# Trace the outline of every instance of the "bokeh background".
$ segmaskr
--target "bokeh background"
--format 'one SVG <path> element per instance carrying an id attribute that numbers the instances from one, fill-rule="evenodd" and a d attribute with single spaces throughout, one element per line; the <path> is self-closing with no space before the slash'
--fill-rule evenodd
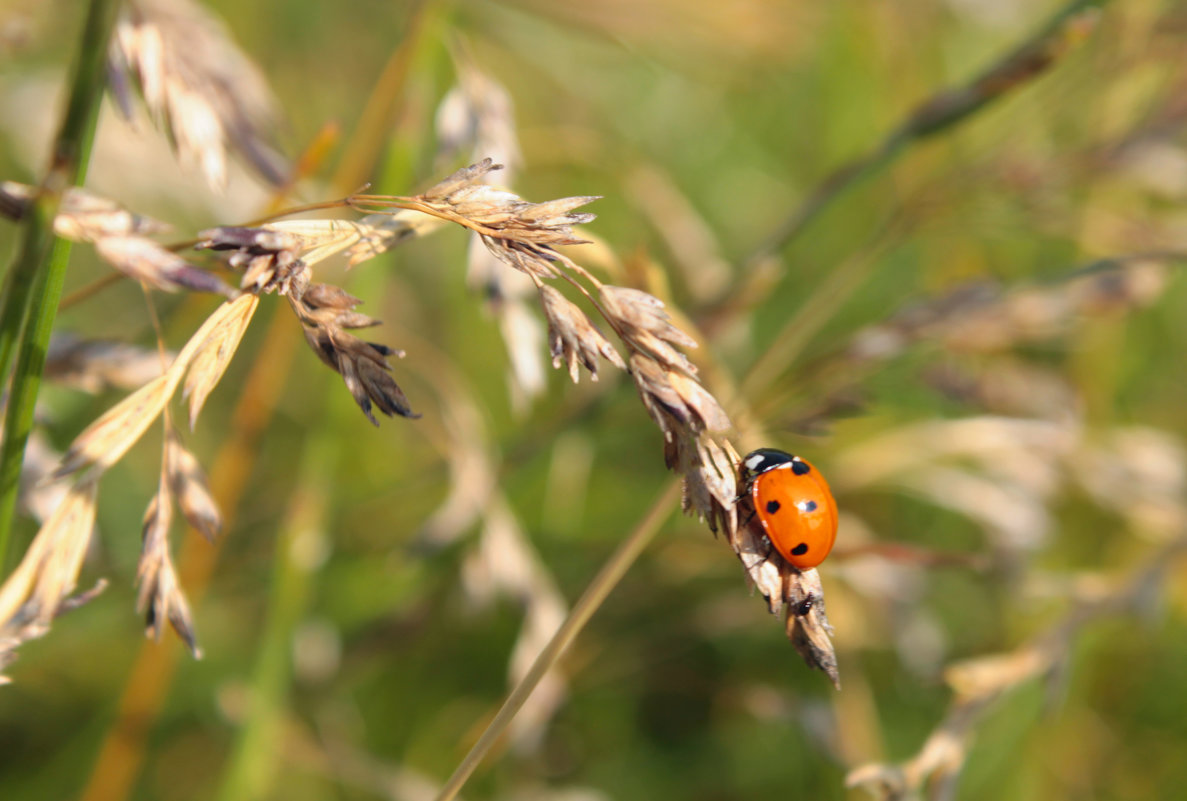
<path id="1" fill-rule="evenodd" d="M 1173 798 L 1187 785 L 1184 451 L 1187 215 L 1187 5 L 1166 0 L 1102 3 L 1059 28 L 1046 66 L 976 90 L 995 100 L 858 168 L 842 191 L 827 193 L 829 175 L 877 150 L 928 98 L 968 82 L 1034 36 L 1066 4 L 1017 0 L 778 2 L 432 2 L 221 0 L 207 5 L 269 81 L 284 116 L 276 134 L 284 152 L 307 163 L 288 205 L 340 197 L 370 180 L 375 192 L 411 194 L 471 160 L 469 145 L 444 153 L 442 101 L 469 68 L 519 141 L 512 187 L 529 200 L 598 193 L 585 264 L 610 280 L 655 291 L 707 343 L 694 357 L 738 424 L 740 449 L 768 445 L 803 453 L 831 477 L 843 514 L 837 553 L 821 567 L 844 689 L 805 667 L 723 543 L 673 504 L 659 535 L 610 596 L 532 706 L 462 792 L 467 799 L 694 799 L 880 797 L 845 781 L 900 762 L 924 797 L 1040 799 Z M 394 372 L 422 419 L 366 422 L 334 374 L 309 354 L 284 303 L 268 297 L 190 442 L 228 506 L 228 527 L 215 546 L 177 528 L 174 550 L 205 658 L 193 661 L 172 634 L 147 642 L 133 605 L 141 515 L 157 481 L 156 433 L 103 479 L 97 540 L 81 585 L 106 577 L 109 589 L 22 650 L 0 704 L 0 796 L 12 799 L 429 799 L 489 722 L 509 687 L 618 543 L 640 524 L 669 484 L 660 435 L 621 373 L 575 386 L 546 364 L 546 343 L 493 308 L 467 274 L 466 232 L 446 229 L 355 268 L 318 266 L 386 323 L 375 338 L 408 351 Z M 83 3 L 9 1 L 0 6 L 0 178 L 36 182 L 83 17 Z M 148 121 L 132 131 L 107 109 L 88 186 L 171 225 L 182 240 L 211 225 L 243 223 L 267 211 L 271 191 L 238 170 L 221 196 L 176 162 Z M 62 311 L 61 331 L 153 347 L 141 290 L 124 281 Z M 128 391 L 50 386 L 43 395 L 44 436 L 58 449 Z M 216 304 L 210 297 L 156 296 L 169 342 L 177 348 Z M 67 292 L 84 288 L 107 272 L 87 248 L 76 247 Z M 910 773 L 926 743 L 944 750 L 934 779 Z M 5 222 L 0 241 L 8 261 L 20 229 Z M 530 380 L 533 352 L 547 368 L 538 386 Z M 812 219 L 787 228 L 815 195 Z"/>

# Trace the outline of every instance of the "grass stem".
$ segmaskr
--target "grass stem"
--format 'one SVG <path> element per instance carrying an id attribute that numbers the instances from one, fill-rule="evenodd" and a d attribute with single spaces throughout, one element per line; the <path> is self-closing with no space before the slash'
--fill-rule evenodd
<path id="1" fill-rule="evenodd" d="M 6 281 L 3 321 L 0 325 L 0 377 L 7 377 L 15 350 L 16 364 L 12 371 L 0 457 L 0 566 L 6 563 L 25 447 L 32 425 L 33 413 L 70 254 L 70 242 L 54 236 L 53 226 L 64 191 L 83 182 L 96 128 L 99 107 L 106 84 L 106 61 L 109 41 L 119 5 L 119 0 L 93 0 L 88 10 L 64 119 L 53 145 L 50 165 L 28 219 L 21 249 Z"/>
<path id="2" fill-rule="evenodd" d="M 437 795 L 436 801 L 452 801 L 481 762 L 491 750 L 548 671 L 554 666 L 650 542 L 669 515 L 678 497 L 679 482 L 673 479 L 658 496 L 651 507 L 594 578 L 587 589 L 521 680 L 511 691 L 500 709 Z"/>

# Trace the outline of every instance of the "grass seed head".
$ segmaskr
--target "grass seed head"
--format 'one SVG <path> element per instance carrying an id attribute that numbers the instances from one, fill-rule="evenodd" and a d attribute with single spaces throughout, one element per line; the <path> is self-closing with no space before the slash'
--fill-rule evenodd
<path id="1" fill-rule="evenodd" d="M 70 187 L 64 194 L 54 224 L 55 233 L 64 238 L 79 242 L 92 242 L 111 236 L 147 235 L 167 230 L 169 226 L 151 218 L 132 213 L 113 201 L 78 187 Z M 38 190 L 35 186 L 3 180 L 0 184 L 0 215 L 14 221 L 21 221 L 26 217 Z"/>
<path id="2" fill-rule="evenodd" d="M 237 293 L 215 275 L 192 265 L 183 258 L 152 241 L 139 236 L 109 236 L 95 241 L 96 252 L 107 262 L 125 275 L 162 291 L 173 292 L 182 289 L 193 291 L 218 293 L 231 298 Z"/>
<path id="3" fill-rule="evenodd" d="M 201 653 L 196 641 L 191 612 L 180 586 L 170 553 L 168 536 L 172 521 L 173 499 L 166 476 L 162 475 L 159 491 L 150 501 L 145 514 L 142 535 L 142 550 L 137 569 L 137 582 L 139 586 L 137 609 L 146 617 L 146 635 L 159 640 L 166 620 L 182 639 L 195 657 L 200 657 Z"/>
<path id="4" fill-rule="evenodd" d="M 175 430 L 170 429 L 167 435 L 166 456 L 166 468 L 169 487 L 186 521 L 209 541 L 213 541 L 221 529 L 222 517 L 209 487 L 207 477 L 196 456 L 183 445 Z"/>
<path id="5" fill-rule="evenodd" d="M 117 24 L 109 58 L 110 71 L 118 77 L 111 83 L 117 103 L 126 116 L 131 117 L 132 98 L 128 88 L 135 82 L 153 119 L 168 128 L 169 137 L 183 165 L 199 169 L 212 187 L 222 190 L 227 182 L 227 150 L 231 149 L 271 184 L 282 185 L 289 169 L 271 144 L 278 117 L 275 100 L 259 69 L 237 47 L 221 22 L 200 5 L 186 0 L 137 0 L 126 4 Z"/>
<path id="6" fill-rule="evenodd" d="M 97 477 L 91 476 L 72 486 L 56 510 L 42 526 L 17 567 L 0 586 L 0 669 L 15 659 L 15 649 L 24 642 L 44 635 L 57 615 L 84 601 L 71 597 L 89 543 L 93 534 L 96 509 Z M 88 599 L 96 593 L 83 594 Z"/>
<path id="7" fill-rule="evenodd" d="M 604 285 L 600 289 L 600 299 L 606 314 L 614 323 L 616 328 L 633 349 L 647 354 L 668 369 L 682 372 L 691 377 L 695 377 L 697 370 L 686 356 L 673 347 L 697 348 L 697 341 L 674 325 L 665 310 L 663 302 L 649 293 L 636 289 Z"/>
<path id="8" fill-rule="evenodd" d="M 597 381 L 598 356 L 602 357 L 620 369 L 627 368 L 622 358 L 601 332 L 588 318 L 583 311 L 551 286 L 540 284 L 538 288 L 542 305 L 548 324 L 550 351 L 554 367 L 558 368 L 564 363 L 574 383 L 579 379 L 578 365 L 584 366 L 590 373 L 591 380 Z"/>
<path id="9" fill-rule="evenodd" d="M 323 284 L 314 284 L 299 297 L 289 296 L 290 306 L 301 322 L 307 343 L 325 364 L 338 372 L 361 410 L 373 424 L 379 425 L 371 410 L 376 407 L 387 416 L 420 417 L 412 411 L 405 395 L 390 374 L 389 356 L 403 357 L 403 353 L 385 345 L 365 341 L 348 333 L 346 329 L 366 327 L 378 324 L 375 320 L 352 310 L 360 301 L 339 288 Z"/>
<path id="10" fill-rule="evenodd" d="M 299 286 L 305 278 L 302 274 L 307 271 L 307 266 L 300 256 L 301 241 L 290 233 L 263 228 L 250 228 L 226 226 L 200 232 L 196 250 L 230 251 L 227 259 L 228 265 L 243 272 L 240 285 L 242 290 L 264 293 L 276 291 L 286 295 L 294 282 Z"/>

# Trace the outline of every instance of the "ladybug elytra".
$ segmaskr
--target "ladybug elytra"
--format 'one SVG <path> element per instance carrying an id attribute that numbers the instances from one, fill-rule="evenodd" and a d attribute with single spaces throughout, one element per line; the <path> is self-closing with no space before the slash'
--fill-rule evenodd
<path id="1" fill-rule="evenodd" d="M 799 569 L 813 568 L 822 563 L 833 547 L 836 536 L 838 521 L 837 507 L 827 482 L 814 466 L 799 457 L 780 450 L 765 448 L 748 453 L 739 466 L 739 476 L 742 488 L 741 497 L 751 499 L 756 517 L 769 541 L 788 563 Z"/>

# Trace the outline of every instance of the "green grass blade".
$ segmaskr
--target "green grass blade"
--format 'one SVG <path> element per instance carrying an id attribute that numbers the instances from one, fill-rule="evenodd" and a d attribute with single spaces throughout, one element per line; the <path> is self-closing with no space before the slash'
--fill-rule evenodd
<path id="1" fill-rule="evenodd" d="M 119 4 L 118 0 L 94 0 L 90 6 L 72 81 L 68 105 L 59 134 L 54 141 L 49 168 L 40 194 L 34 203 L 18 260 L 13 266 L 4 304 L 3 338 L 0 342 L 0 367 L 7 369 L 16 350 L 16 365 L 13 369 L 0 456 L 0 564 L 6 562 L 13 514 L 18 492 L 21 466 L 46 358 L 47 348 L 63 286 L 71 243 L 53 236 L 53 225 L 64 190 L 84 180 L 106 78 L 105 66 L 109 41 Z"/>

